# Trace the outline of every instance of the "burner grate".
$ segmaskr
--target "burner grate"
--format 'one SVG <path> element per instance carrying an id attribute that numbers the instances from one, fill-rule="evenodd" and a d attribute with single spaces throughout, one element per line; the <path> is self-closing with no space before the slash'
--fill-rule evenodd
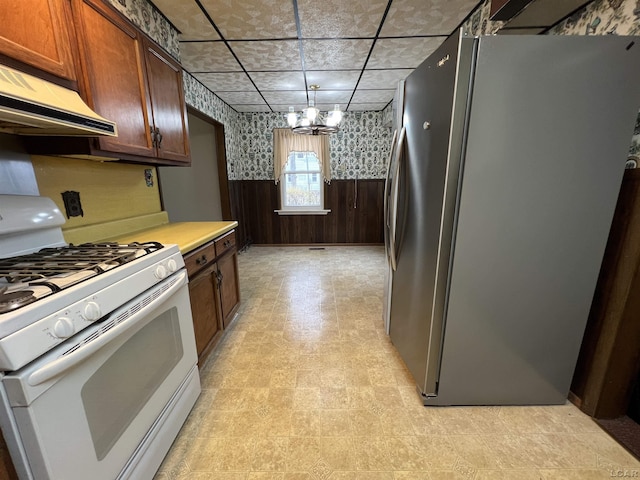
<path id="1" fill-rule="evenodd" d="M 116 243 L 102 243 L 75 245 L 71 244 L 64 247 L 46 248 L 34 253 L 0 260 L 0 283 L 4 281 L 9 284 L 22 283 L 45 286 L 55 292 L 126 263 L 164 247 L 155 241 L 147 243 L 134 243 L 126 245 L 120 245 Z M 56 280 L 67 278 L 71 281 L 60 286 Z"/>

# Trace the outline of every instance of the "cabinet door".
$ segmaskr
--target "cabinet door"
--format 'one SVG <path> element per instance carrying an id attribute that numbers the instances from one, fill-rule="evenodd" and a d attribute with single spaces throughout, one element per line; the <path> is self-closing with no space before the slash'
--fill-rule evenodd
<path id="1" fill-rule="evenodd" d="M 89 105 L 99 114 L 117 123 L 118 137 L 100 138 L 98 142 L 102 150 L 154 157 L 155 151 L 152 141 L 149 117 L 150 105 L 143 57 L 142 34 L 105 4 L 94 0 L 74 0 L 74 17 L 79 30 L 79 47 L 83 65 L 84 93 Z"/>
<path id="2" fill-rule="evenodd" d="M 197 351 L 200 363 L 202 363 L 204 355 L 202 355 L 216 334 L 220 330 L 216 310 L 215 293 L 216 269 L 216 265 L 212 264 L 211 266 L 192 279 L 189 284 L 189 291 L 196 343 Z"/>
<path id="3" fill-rule="evenodd" d="M 220 282 L 219 291 L 220 297 L 221 311 L 224 327 L 226 329 L 232 319 L 233 313 L 235 313 L 235 309 L 239 302 L 238 272 L 237 265 L 237 253 L 234 252 L 217 259 Z"/>
<path id="4" fill-rule="evenodd" d="M 186 108 L 183 90 L 182 73 L 180 65 L 163 52 L 160 48 L 145 40 L 145 56 L 153 116 L 152 124 L 155 126 L 157 155 L 159 158 L 190 163 L 190 156 Z"/>
<path id="5" fill-rule="evenodd" d="M 0 53 L 19 61 L 60 77 L 71 80 L 76 80 L 76 75 L 71 52 L 69 16 L 69 0 L 2 0 L 2 19 L 0 23 Z"/>

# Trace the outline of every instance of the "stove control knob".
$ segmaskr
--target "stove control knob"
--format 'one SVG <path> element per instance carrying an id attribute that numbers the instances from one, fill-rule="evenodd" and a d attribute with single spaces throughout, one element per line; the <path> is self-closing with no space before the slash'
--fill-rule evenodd
<path id="1" fill-rule="evenodd" d="M 162 265 L 158 265 L 155 270 L 154 274 L 157 278 L 161 280 L 165 278 L 166 278 L 168 273 L 166 268 Z"/>
<path id="2" fill-rule="evenodd" d="M 53 328 L 53 332 L 56 337 L 64 339 L 69 337 L 74 334 L 75 330 L 74 326 L 71 320 L 65 317 L 60 317 L 55 323 Z"/>
<path id="3" fill-rule="evenodd" d="M 177 269 L 177 262 L 173 259 L 169 259 L 169 260 L 167 263 L 167 267 L 170 273 L 174 273 Z"/>
<path id="4" fill-rule="evenodd" d="M 89 302 L 85 305 L 82 316 L 85 320 L 90 321 L 94 321 L 98 320 L 101 316 L 101 311 L 100 307 L 97 303 L 93 302 Z"/>

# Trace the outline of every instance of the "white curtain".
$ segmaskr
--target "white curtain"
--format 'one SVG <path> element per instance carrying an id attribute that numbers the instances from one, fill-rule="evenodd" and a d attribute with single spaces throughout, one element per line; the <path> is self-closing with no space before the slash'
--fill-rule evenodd
<path id="1" fill-rule="evenodd" d="M 320 164 L 321 173 L 325 182 L 330 183 L 331 177 L 330 167 L 329 138 L 327 135 L 314 135 L 293 134 L 289 128 L 277 128 L 273 130 L 274 144 L 274 169 L 275 183 L 277 184 L 284 169 L 288 161 L 289 155 L 292 151 L 308 152 L 309 151 L 315 152 Z"/>

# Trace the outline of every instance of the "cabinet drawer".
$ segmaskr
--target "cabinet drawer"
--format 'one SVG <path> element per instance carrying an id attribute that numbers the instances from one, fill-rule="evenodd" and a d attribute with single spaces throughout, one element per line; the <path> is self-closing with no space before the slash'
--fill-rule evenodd
<path id="1" fill-rule="evenodd" d="M 214 244 L 211 242 L 187 254 L 184 259 L 189 279 L 197 272 L 206 266 L 214 262 L 216 256 Z"/>
<path id="2" fill-rule="evenodd" d="M 215 248 L 216 256 L 218 257 L 222 255 L 227 251 L 235 248 L 236 240 L 235 231 L 231 231 L 225 235 L 215 240 Z"/>

